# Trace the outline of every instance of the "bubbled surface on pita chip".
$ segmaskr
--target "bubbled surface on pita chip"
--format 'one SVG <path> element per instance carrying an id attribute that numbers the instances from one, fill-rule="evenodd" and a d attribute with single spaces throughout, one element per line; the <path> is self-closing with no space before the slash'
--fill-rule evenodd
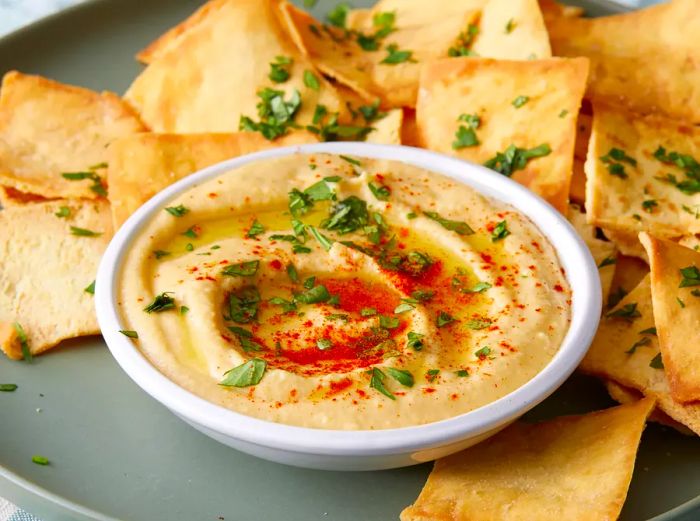
<path id="1" fill-rule="evenodd" d="M 0 348 L 11 358 L 22 359 L 21 347 L 11 324 L 20 323 L 26 333 L 31 354 L 37 354 L 47 350 L 65 339 L 100 333 L 94 310 L 94 296 L 84 291 L 95 278 L 100 259 L 111 236 L 111 223 L 108 204 L 100 200 L 92 201 L 65 200 L 32 204 L 4 209 L 0 213 L 0 258 L 4 259 L 0 273 Z M 103 233 L 98 237 L 85 237 L 71 234 L 70 226 Z M 55 215 L 63 205 L 71 209 L 69 218 L 60 218 Z"/>
<path id="2" fill-rule="evenodd" d="M 657 400 L 657 406 L 672 418 L 688 427 L 697 434 L 700 434 L 700 404 L 679 404 L 672 398 L 669 383 L 664 370 L 658 363 L 652 363 L 660 354 L 657 336 L 647 331 L 655 327 L 651 294 L 650 277 L 647 276 L 603 318 L 593 342 L 579 368 L 587 373 L 613 380 Z"/>
<path id="3" fill-rule="evenodd" d="M 10 72 L 5 75 L 0 93 L 0 184 L 23 192 L 48 198 L 69 197 L 96 198 L 97 194 L 90 189 L 91 180 L 69 181 L 60 175 L 67 172 L 83 172 L 92 166 L 106 161 L 107 146 L 116 139 L 146 130 L 132 109 L 117 96 L 107 92 L 101 94 L 82 88 L 67 85 L 41 77 Z"/>
<path id="4" fill-rule="evenodd" d="M 664 237 L 675 237 L 700 232 L 700 182 L 687 176 L 685 170 L 667 157 L 674 152 L 689 157 L 691 161 L 700 161 L 700 130 L 691 125 L 657 116 L 642 116 L 604 104 L 595 104 L 593 126 L 585 168 L 587 177 L 586 204 L 589 220 L 595 225 L 631 236 L 645 230 Z M 610 157 L 614 150 L 624 153 L 627 158 L 616 160 Z M 661 146 L 666 156 L 659 155 Z M 676 182 L 668 182 L 670 174 Z M 688 183 L 679 188 L 678 183 Z M 700 176 L 700 164 L 696 169 Z"/>
<path id="5" fill-rule="evenodd" d="M 401 521 L 515 521 L 560 519 L 570 521 L 605 521 L 617 518 L 622 508 L 632 475 L 637 451 L 646 420 L 654 405 L 654 399 L 644 399 L 637 402 L 583 415 L 563 417 L 535 424 L 516 423 L 484 442 L 454 455 L 438 460 L 425 486 L 416 502 L 401 513 Z"/>
<path id="6" fill-rule="evenodd" d="M 184 177 L 216 163 L 239 156 L 274 147 L 317 142 L 316 136 L 306 132 L 294 132 L 273 142 L 266 140 L 261 134 L 248 132 L 239 132 L 230 134 L 161 134 L 147 133 L 135 135 L 116 142 L 110 148 L 108 181 L 110 185 L 110 199 L 114 228 L 118 229 L 135 210 L 163 189 Z M 144 176 L 144 172 L 148 172 L 148 176 Z"/>
<path id="7" fill-rule="evenodd" d="M 700 123 L 700 47 L 695 36 L 700 32 L 700 11 L 696 0 L 673 0 L 659 5 L 618 15 L 594 18 L 556 17 L 547 22 L 554 55 L 560 56 L 588 56 L 591 60 L 591 73 L 586 97 L 592 100 L 623 104 L 631 109 L 645 113 L 658 112 L 679 119 Z"/>
<path id="8" fill-rule="evenodd" d="M 483 163 L 513 145 L 525 149 L 533 148 L 545 144 L 551 148 L 549 155 L 530 160 L 524 169 L 513 172 L 512 178 L 541 195 L 562 212 L 566 212 L 572 168 L 577 116 L 585 84 L 588 64 L 586 58 L 521 61 L 510 61 L 474 58 L 451 58 L 434 62 L 425 66 L 421 78 L 421 87 L 417 110 L 417 121 L 421 145 L 432 150 L 449 154 L 478 163 Z M 455 134 L 463 123 L 457 120 L 463 114 L 480 116 L 480 124 L 475 131 L 479 144 L 454 150 Z M 530 99 L 518 109 L 512 104 L 518 96 L 526 96 Z"/>
<path id="9" fill-rule="evenodd" d="M 140 113 L 142 118 L 155 133 L 238 132 L 241 115 L 258 121 L 258 92 L 267 87 L 286 92 L 285 99 L 289 99 L 295 89 L 299 91 L 302 103 L 295 120 L 299 124 L 310 124 L 317 104 L 324 104 L 329 112 L 344 112 L 345 108 L 334 88 L 316 72 L 319 90 L 305 86 L 304 71 L 315 72 L 312 64 L 298 52 L 280 23 L 278 12 L 280 0 L 226 0 L 217 2 L 161 51 L 145 70 L 132 83 L 125 96 Z M 279 56 L 290 58 L 294 61 L 288 68 L 290 76 L 286 82 L 276 83 L 269 78 L 270 64 Z"/>
<path id="10" fill-rule="evenodd" d="M 646 233 L 641 233 L 640 239 L 646 250 L 650 261 L 653 310 L 666 372 L 673 398 L 683 403 L 700 400 L 700 253 L 670 241 L 656 238 Z M 681 270 L 687 270 L 688 275 L 697 275 L 697 278 L 684 277 Z"/>

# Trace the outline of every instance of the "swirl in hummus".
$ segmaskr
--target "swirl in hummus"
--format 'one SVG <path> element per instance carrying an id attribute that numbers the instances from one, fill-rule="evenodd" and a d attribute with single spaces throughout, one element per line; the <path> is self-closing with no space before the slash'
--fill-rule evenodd
<path id="1" fill-rule="evenodd" d="M 285 424 L 328 429 L 384 429 L 430 423 L 467 412 L 500 398 L 532 379 L 553 358 L 569 327 L 571 291 L 553 248 L 536 227 L 518 211 L 445 177 L 403 163 L 320 154 L 300 154 L 250 163 L 187 190 L 158 212 L 137 236 L 122 268 L 119 303 L 126 332 L 161 373 L 197 395 L 240 413 Z"/>

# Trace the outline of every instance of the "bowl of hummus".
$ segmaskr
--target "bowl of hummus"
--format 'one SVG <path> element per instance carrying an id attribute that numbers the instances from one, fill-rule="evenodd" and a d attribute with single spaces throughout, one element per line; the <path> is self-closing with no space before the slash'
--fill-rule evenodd
<path id="1" fill-rule="evenodd" d="M 415 148 L 357 143 L 326 143 L 274 149 L 230 160 L 198 172 L 163 191 L 138 210 L 117 232 L 101 263 L 97 279 L 96 306 L 101 330 L 116 361 L 139 386 L 196 429 L 238 450 L 283 463 L 323 469 L 362 470 L 398 467 L 429 461 L 475 444 L 509 424 L 551 394 L 574 370 L 590 344 L 600 316 L 600 287 L 597 269 L 585 244 L 561 215 L 540 198 L 508 178 L 477 165 Z"/>

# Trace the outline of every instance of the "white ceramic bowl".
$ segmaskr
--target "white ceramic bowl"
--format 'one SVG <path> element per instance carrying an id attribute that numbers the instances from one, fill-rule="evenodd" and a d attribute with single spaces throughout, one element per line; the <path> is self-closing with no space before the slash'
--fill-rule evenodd
<path id="1" fill-rule="evenodd" d="M 262 458 L 290 465 L 329 470 L 367 470 L 393 468 L 425 462 L 462 450 L 494 434 L 542 401 L 561 385 L 577 366 L 587 350 L 597 328 L 601 310 L 601 292 L 597 268 L 585 244 L 566 220 L 543 200 L 512 180 L 483 167 L 418 148 L 357 143 L 322 143 L 269 150 L 225 161 L 187 177 L 155 196 L 130 217 L 113 238 L 102 260 L 97 277 L 95 299 L 100 328 L 112 354 L 126 373 L 145 391 L 199 431 L 231 447 Z M 271 422 L 243 415 L 211 403 L 189 392 L 167 378 L 151 365 L 131 340 L 118 332 L 123 326 L 115 303 L 125 254 L 144 224 L 172 199 L 193 185 L 215 177 L 241 165 L 263 159 L 298 153 L 320 153 L 324 152 L 370 158 L 397 160 L 442 174 L 464 183 L 486 195 L 512 205 L 530 218 L 554 246 L 565 269 L 573 295 L 572 319 L 569 330 L 558 352 L 546 367 L 531 380 L 513 392 L 487 405 L 470 412 L 438 422 L 412 427 L 370 431 L 349 431 L 303 428 Z"/>

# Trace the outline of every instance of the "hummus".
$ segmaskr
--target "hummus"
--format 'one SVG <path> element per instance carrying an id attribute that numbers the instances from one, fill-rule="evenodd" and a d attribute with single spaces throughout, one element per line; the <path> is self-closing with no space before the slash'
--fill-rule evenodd
<path id="1" fill-rule="evenodd" d="M 556 355 L 570 322 L 570 290 L 554 250 L 537 228 L 519 212 L 446 177 L 397 162 L 350 158 L 343 156 L 299 154 L 248 164 L 188 190 L 157 213 L 136 238 L 122 268 L 119 303 L 126 333 L 161 372 L 183 387 L 212 402 L 250 416 L 292 425 L 333 429 L 381 429 L 425 424 L 465 413 L 500 398 L 532 379 Z"/>

